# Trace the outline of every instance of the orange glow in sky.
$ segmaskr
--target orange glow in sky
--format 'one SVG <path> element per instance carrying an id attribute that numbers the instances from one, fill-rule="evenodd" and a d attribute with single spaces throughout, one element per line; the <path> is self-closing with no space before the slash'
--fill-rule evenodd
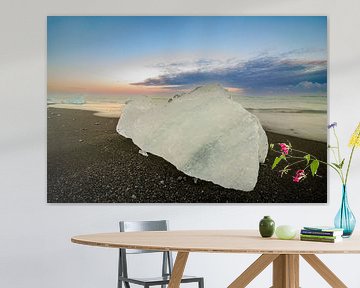
<path id="1" fill-rule="evenodd" d="M 126 95 L 153 94 L 157 94 L 172 93 L 171 89 L 161 86 L 148 86 L 134 85 L 123 83 L 112 83 L 114 84 L 106 83 L 99 83 L 95 84 L 74 82 L 68 83 L 60 82 L 62 83 L 50 82 L 48 85 L 48 91 L 58 93 L 78 93 L 101 94 L 117 94 Z"/>

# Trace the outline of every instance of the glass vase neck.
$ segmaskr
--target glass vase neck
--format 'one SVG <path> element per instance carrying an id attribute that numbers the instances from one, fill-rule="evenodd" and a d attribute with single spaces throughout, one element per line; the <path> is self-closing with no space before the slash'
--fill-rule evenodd
<path id="1" fill-rule="evenodd" d="M 342 197 L 343 201 L 347 202 L 348 201 L 347 196 L 347 188 L 345 184 L 344 184 L 342 188 Z"/>
<path id="2" fill-rule="evenodd" d="M 347 192 L 347 188 L 346 185 L 343 185 L 342 190 L 342 206 L 341 204 L 342 209 L 351 209 L 349 207 Z M 345 211 L 347 210 L 343 210 Z"/>

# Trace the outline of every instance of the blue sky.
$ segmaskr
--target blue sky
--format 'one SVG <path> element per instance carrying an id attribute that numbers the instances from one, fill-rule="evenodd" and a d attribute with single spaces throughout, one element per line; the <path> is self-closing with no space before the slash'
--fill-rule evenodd
<path id="1" fill-rule="evenodd" d="M 177 90 L 190 89 L 203 84 L 216 82 L 239 93 L 247 95 L 326 95 L 327 75 L 327 17 L 156 17 L 48 16 L 48 91 L 53 92 L 110 94 L 139 94 L 170 93 Z"/>

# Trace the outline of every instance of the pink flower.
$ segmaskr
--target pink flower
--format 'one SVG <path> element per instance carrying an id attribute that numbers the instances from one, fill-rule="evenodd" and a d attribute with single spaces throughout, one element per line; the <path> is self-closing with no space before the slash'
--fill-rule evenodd
<path id="1" fill-rule="evenodd" d="M 287 144 L 283 143 L 279 143 L 279 145 L 281 148 L 282 153 L 286 155 L 288 155 L 289 151 L 289 146 Z"/>
<path id="2" fill-rule="evenodd" d="M 293 176 L 293 182 L 299 183 L 302 179 L 306 178 L 306 175 L 304 170 L 297 170 L 295 176 Z"/>

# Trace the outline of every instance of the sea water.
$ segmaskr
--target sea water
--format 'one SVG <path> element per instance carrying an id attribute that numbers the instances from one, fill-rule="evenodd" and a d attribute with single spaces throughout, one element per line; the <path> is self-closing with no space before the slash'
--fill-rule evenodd
<path id="1" fill-rule="evenodd" d="M 238 96 L 234 95 L 233 99 L 239 102 L 250 112 L 257 116 L 265 130 L 276 133 L 293 136 L 301 138 L 325 142 L 327 141 L 327 97 L 321 96 Z"/>
<path id="2" fill-rule="evenodd" d="M 327 142 L 327 97 L 321 96 L 242 96 L 233 94 L 232 99 L 242 104 L 243 107 L 258 117 L 262 125 L 266 131 L 317 141 Z M 149 96 L 139 95 L 101 95 L 91 94 L 87 95 L 61 94 L 54 94 L 48 96 L 48 106 L 56 108 L 85 110 L 90 111 L 94 111 L 96 116 L 106 117 L 119 118 L 122 110 L 124 106 L 128 101 L 142 97 L 149 97 L 152 101 L 160 103 L 167 102 L 172 95 L 153 95 Z"/>

